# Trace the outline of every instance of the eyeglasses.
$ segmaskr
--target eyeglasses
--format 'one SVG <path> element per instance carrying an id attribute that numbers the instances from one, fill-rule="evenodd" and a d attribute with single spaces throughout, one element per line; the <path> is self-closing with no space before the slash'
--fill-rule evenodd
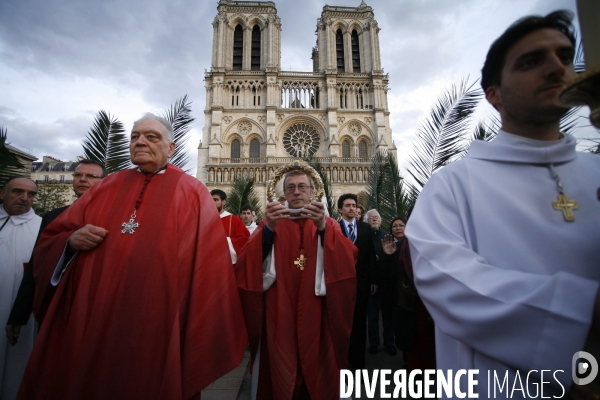
<path id="1" fill-rule="evenodd" d="M 76 172 L 72 174 L 73 177 L 77 179 L 82 179 L 80 178 L 85 177 L 88 179 L 99 179 L 103 178 L 101 176 L 93 175 L 94 174 L 80 173 Z"/>
<path id="2" fill-rule="evenodd" d="M 398 225 L 394 224 L 392 227 L 392 229 L 401 228 L 405 228 L 405 225 Z"/>
<path id="3" fill-rule="evenodd" d="M 297 189 L 301 192 L 305 192 L 312 188 L 311 186 L 303 184 L 301 184 L 297 186 L 293 185 L 289 185 L 285 187 L 285 192 L 288 193 L 294 193 L 296 190 Z"/>
<path id="4" fill-rule="evenodd" d="M 380 218 L 376 216 L 371 216 L 367 218 L 370 220 L 377 220 Z"/>

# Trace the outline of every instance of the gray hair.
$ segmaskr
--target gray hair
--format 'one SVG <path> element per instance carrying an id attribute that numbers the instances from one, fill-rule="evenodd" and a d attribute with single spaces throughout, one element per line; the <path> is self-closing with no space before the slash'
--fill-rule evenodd
<path id="1" fill-rule="evenodd" d="M 174 132 L 171 123 L 164 118 L 148 112 L 143 116 L 140 119 L 136 120 L 133 124 L 133 128 L 139 122 L 150 119 L 155 120 L 162 124 L 166 129 L 169 135 L 169 138 L 172 143 L 174 140 Z"/>
<path id="2" fill-rule="evenodd" d="M 285 183 L 288 177 L 299 175 L 304 175 L 308 177 L 311 189 L 312 188 L 314 188 L 314 183 L 310 175 L 303 171 L 299 170 L 291 170 L 284 175 L 283 185 L 284 191 L 285 189 Z"/>
<path id="3" fill-rule="evenodd" d="M 372 209 L 368 211 L 365 214 L 366 217 L 367 215 L 367 219 L 370 213 L 377 214 L 377 216 L 381 221 L 381 217 L 379 212 L 375 209 Z"/>

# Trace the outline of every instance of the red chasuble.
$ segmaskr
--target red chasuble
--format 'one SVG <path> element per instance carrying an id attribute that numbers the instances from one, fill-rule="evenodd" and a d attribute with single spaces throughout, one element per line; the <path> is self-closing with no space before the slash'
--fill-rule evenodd
<path id="1" fill-rule="evenodd" d="M 121 234 L 122 224 L 128 221 L 145 180 L 145 175 L 133 169 L 111 175 L 93 187 L 43 231 L 35 251 L 36 295 L 33 314 L 43 323 L 23 379 L 19 394 L 20 399 L 187 399 L 199 394 L 202 388 L 240 364 L 247 341 L 240 303 L 227 244 L 214 203 L 203 184 L 169 164 L 164 174 L 155 175 L 147 187 L 137 214 L 138 227 L 133 234 Z M 92 251 L 77 253 L 67 268 L 49 304 L 47 294 L 50 278 L 71 233 L 87 224 L 103 227 L 110 231 L 104 241 Z"/>
<path id="2" fill-rule="evenodd" d="M 315 296 L 315 282 L 318 239 L 317 229 L 311 220 L 279 220 L 274 239 L 276 282 L 263 295 L 262 264 L 262 234 L 252 235 L 235 267 L 249 336 L 252 361 L 256 358 L 258 347 L 260 342 L 260 355 L 259 380 L 257 399 L 291 399 L 298 387 L 305 385 L 309 396 L 314 400 L 329 400 L 339 398 L 339 369 L 346 368 L 356 293 L 355 261 L 358 253 L 356 247 L 340 232 L 339 223 L 328 217 L 324 240 L 324 268 L 326 296 Z M 303 252 L 307 259 L 304 270 L 300 270 L 293 262 L 299 257 L 301 222 L 304 226 Z M 262 233 L 264 222 L 256 229 Z"/>
<path id="3" fill-rule="evenodd" d="M 234 249 L 238 258 L 241 253 L 243 246 L 247 243 L 250 234 L 248 230 L 241 219 L 234 215 L 229 215 L 221 218 L 226 237 L 230 237 Z"/>

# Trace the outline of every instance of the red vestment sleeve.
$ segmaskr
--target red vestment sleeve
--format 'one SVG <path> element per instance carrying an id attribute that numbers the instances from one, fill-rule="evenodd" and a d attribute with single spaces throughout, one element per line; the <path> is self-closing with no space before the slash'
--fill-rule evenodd
<path id="1" fill-rule="evenodd" d="M 134 169 L 113 174 L 94 186 L 51 224 L 42 234 L 35 252 L 36 318 L 46 315 L 24 376 L 19 395 L 21 399 L 59 398 L 63 399 L 148 398 L 187 399 L 198 395 L 205 386 L 240 364 L 247 341 L 240 302 L 226 239 L 212 199 L 203 184 L 174 166 L 168 165 L 166 172 L 155 176 L 147 187 L 136 219 L 140 225 L 132 235 L 121 233 L 121 224 L 128 220 L 146 178 Z M 70 233 L 86 224 L 104 227 L 109 233 L 103 242 L 91 251 L 78 253 L 67 268 L 50 302 L 46 295 L 50 278 Z"/>
<path id="2" fill-rule="evenodd" d="M 238 259 L 241 253 L 244 246 L 247 242 L 250 235 L 248 230 L 241 219 L 234 215 L 229 215 L 229 216 L 222 218 L 223 226 L 226 231 L 226 235 L 230 238 L 235 251 L 238 256 Z"/>

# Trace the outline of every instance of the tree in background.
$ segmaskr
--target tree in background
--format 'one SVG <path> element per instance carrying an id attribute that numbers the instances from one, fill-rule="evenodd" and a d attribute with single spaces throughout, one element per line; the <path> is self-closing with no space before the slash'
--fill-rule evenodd
<path id="1" fill-rule="evenodd" d="M 71 187 L 68 185 L 61 184 L 56 181 L 50 181 L 50 182 L 37 185 L 38 189 L 37 196 L 36 194 L 32 208 L 37 215 L 42 216 L 47 212 L 60 207 L 66 206 L 69 202 L 67 198 L 71 192 Z"/>
<path id="2" fill-rule="evenodd" d="M 248 174 L 244 174 L 243 176 L 236 178 L 233 182 L 232 187 L 227 197 L 226 210 L 235 215 L 239 216 L 241 213 L 241 208 L 248 203 L 256 212 L 258 221 L 264 219 L 264 210 L 258 196 L 254 190 L 254 178 Z"/>
<path id="3" fill-rule="evenodd" d="M 366 210 L 377 209 L 381 216 L 381 225 L 383 229 L 387 230 L 390 222 L 394 217 L 399 216 L 406 217 L 414 205 L 418 194 L 414 192 L 412 188 L 406 186 L 403 178 L 400 173 L 396 159 L 391 153 L 383 152 L 377 152 L 370 167 L 366 190 L 367 194 L 367 199 Z"/>
<path id="4" fill-rule="evenodd" d="M 25 166 L 19 162 L 18 158 L 6 147 L 10 143 L 7 143 L 7 129 L 0 127 L 0 188 L 3 188 L 5 183 L 9 178 L 23 175 L 23 170 Z"/>

